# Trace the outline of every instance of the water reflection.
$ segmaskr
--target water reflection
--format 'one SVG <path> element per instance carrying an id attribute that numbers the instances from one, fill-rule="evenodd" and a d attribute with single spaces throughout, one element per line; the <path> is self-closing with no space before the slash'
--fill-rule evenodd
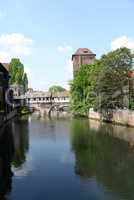
<path id="1" fill-rule="evenodd" d="M 1 134 L 2 134 L 0 138 L 0 199 L 4 199 L 5 198 L 5 194 L 9 193 L 11 190 L 12 180 L 12 176 L 13 174 L 11 170 L 11 163 L 13 158 L 14 152 L 14 145 L 12 131 L 11 124 L 8 124 L 7 126 L 2 129 L 1 130 Z"/>
<path id="2" fill-rule="evenodd" d="M 75 154 L 76 163 L 75 164 L 75 173 L 81 177 L 88 179 L 95 178 L 96 181 L 101 184 L 105 187 L 106 191 L 109 191 L 118 196 L 118 199 L 125 199 L 130 200 L 134 199 L 133 187 L 134 185 L 134 147 L 133 149 L 128 140 L 126 143 L 124 140 L 124 135 L 129 134 L 129 129 L 123 129 L 120 127 L 115 126 L 115 128 L 108 124 L 101 124 L 93 125 L 92 122 L 88 123 L 88 121 L 81 120 L 75 120 L 72 124 L 72 147 Z M 123 138 L 121 140 L 121 129 Z M 126 134 L 122 132 L 127 130 Z M 131 135 L 131 130 L 130 133 Z"/>
<path id="3" fill-rule="evenodd" d="M 14 139 L 15 151 L 14 156 L 13 165 L 15 168 L 19 168 L 23 165 L 26 160 L 26 153 L 28 152 L 29 148 L 29 135 L 28 120 L 28 116 L 24 116 L 24 117 L 20 119 L 16 119 L 12 124 L 13 135 Z"/>
<path id="4" fill-rule="evenodd" d="M 134 200 L 134 194 L 133 190 L 134 182 L 134 129 L 111 125 L 94 121 L 90 121 L 83 119 L 45 119 L 43 118 L 37 119 L 35 115 L 29 118 L 25 116 L 24 118 L 16 119 L 11 123 L 7 124 L 0 132 L 0 200 L 5 198 L 3 197 L 11 191 L 12 186 L 13 188 L 12 192 L 8 198 L 13 199 L 42 199 L 43 196 L 47 199 L 58 199 L 62 196 L 62 199 L 75 199 L 112 200 Z M 30 147 L 29 144 L 29 133 L 30 135 Z"/>
<path id="5" fill-rule="evenodd" d="M 29 148 L 29 144 L 28 127 L 28 118 L 21 120 L 16 119 L 14 122 L 6 124 L 2 129 L 0 129 L 0 175 L 0 200 L 4 200 L 6 195 L 11 192 L 12 184 L 12 175 L 13 177 L 12 166 L 13 166 L 16 168 L 18 168 L 22 166 L 26 159 L 26 154 Z"/>

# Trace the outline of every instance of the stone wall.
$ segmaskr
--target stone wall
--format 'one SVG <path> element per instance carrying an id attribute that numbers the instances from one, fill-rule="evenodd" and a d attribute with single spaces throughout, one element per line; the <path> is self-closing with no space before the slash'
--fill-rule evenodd
<path id="1" fill-rule="evenodd" d="M 110 112 L 110 118 L 108 113 L 106 113 L 104 114 L 96 112 L 92 110 L 89 110 L 89 118 L 92 119 L 104 121 L 114 122 L 113 123 L 124 125 L 127 126 L 133 126 L 134 128 L 134 111 L 128 110 L 112 110 L 114 111 Z"/>

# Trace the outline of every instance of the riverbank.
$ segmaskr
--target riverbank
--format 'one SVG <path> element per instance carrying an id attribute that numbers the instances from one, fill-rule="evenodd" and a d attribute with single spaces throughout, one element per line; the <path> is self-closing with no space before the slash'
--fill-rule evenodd
<path id="1" fill-rule="evenodd" d="M 88 116 L 90 120 L 91 119 L 92 119 L 100 121 L 104 121 L 109 122 L 111 123 L 125 126 L 134 127 L 134 111 L 128 110 L 113 110 L 109 112 L 105 113 L 107 112 L 101 112 L 103 113 L 96 112 L 91 109 L 90 108 Z"/>
<path id="2" fill-rule="evenodd" d="M 20 115 L 21 116 L 22 115 L 26 115 L 31 114 L 35 111 L 31 108 L 31 109 L 27 107 L 21 107 L 23 108 L 18 109 L 20 110 L 16 109 L 15 110 L 11 112 L 6 115 L 2 114 L 0 114 L 0 128 L 8 121 L 15 117 L 15 116 Z"/>
<path id="3" fill-rule="evenodd" d="M 26 115 L 31 114 L 35 111 L 33 110 L 35 109 L 31 108 L 25 106 L 21 108 L 20 111 L 20 115 Z"/>

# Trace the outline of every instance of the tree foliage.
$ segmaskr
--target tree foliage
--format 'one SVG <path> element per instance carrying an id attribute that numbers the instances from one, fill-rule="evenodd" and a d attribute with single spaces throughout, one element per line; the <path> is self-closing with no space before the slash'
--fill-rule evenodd
<path id="1" fill-rule="evenodd" d="M 129 90 L 130 72 L 132 65 L 132 59 L 130 50 L 126 48 L 120 48 L 122 49 L 118 49 L 115 51 L 111 52 L 106 55 L 102 56 L 100 60 L 101 68 L 102 68 L 97 81 L 97 85 L 96 90 L 97 96 L 100 99 L 96 99 L 96 105 L 99 105 L 100 110 L 101 109 L 106 109 L 104 110 L 111 108 L 111 109 L 128 107 L 129 103 Z"/>
<path id="2" fill-rule="evenodd" d="M 23 85 L 25 90 L 26 91 L 28 87 L 28 80 L 27 75 L 24 71 L 24 66 L 20 61 L 19 59 L 15 58 L 13 58 L 10 63 L 9 71 L 11 76 L 10 83 L 10 84 L 14 84 Z"/>
<path id="3" fill-rule="evenodd" d="M 71 88 L 71 109 L 75 115 L 87 115 L 89 108 L 93 107 L 95 96 L 96 96 L 95 91 L 97 77 L 100 70 L 100 65 L 98 61 L 95 62 L 97 63 L 90 65 L 82 65 L 79 71 L 76 75 L 74 79 L 70 84 Z"/>
<path id="4" fill-rule="evenodd" d="M 25 92 L 26 91 L 28 90 L 28 78 L 26 73 L 24 73 L 23 82 Z"/>
<path id="5" fill-rule="evenodd" d="M 97 61 L 93 64 L 89 65 L 81 66 L 80 69 L 75 76 L 73 81 L 70 83 L 71 87 L 71 92 L 70 90 L 71 98 L 71 108 L 74 114 L 87 115 L 89 108 L 93 108 L 99 110 L 103 109 L 106 110 L 110 108 L 112 109 L 117 108 L 123 108 L 125 104 L 126 99 L 129 95 L 129 91 L 130 71 L 132 66 L 132 62 L 131 53 L 129 49 L 125 48 L 121 48 L 111 52 L 106 55 L 104 55 Z"/>
<path id="6" fill-rule="evenodd" d="M 66 91 L 66 89 L 62 87 L 57 85 L 54 85 L 49 88 L 49 92 L 61 92 Z"/>

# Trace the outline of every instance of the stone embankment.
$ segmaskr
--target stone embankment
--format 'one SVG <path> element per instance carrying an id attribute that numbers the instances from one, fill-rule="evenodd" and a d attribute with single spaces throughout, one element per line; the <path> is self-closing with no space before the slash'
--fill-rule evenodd
<path id="1" fill-rule="evenodd" d="M 107 112 L 101 112 L 103 113 L 96 112 L 91 109 L 89 111 L 89 116 L 87 116 L 91 119 L 93 119 L 101 121 L 107 121 L 112 123 L 119 124 L 121 125 L 134 127 L 134 111 L 128 110 L 113 110 L 109 112 L 105 113 Z"/>

